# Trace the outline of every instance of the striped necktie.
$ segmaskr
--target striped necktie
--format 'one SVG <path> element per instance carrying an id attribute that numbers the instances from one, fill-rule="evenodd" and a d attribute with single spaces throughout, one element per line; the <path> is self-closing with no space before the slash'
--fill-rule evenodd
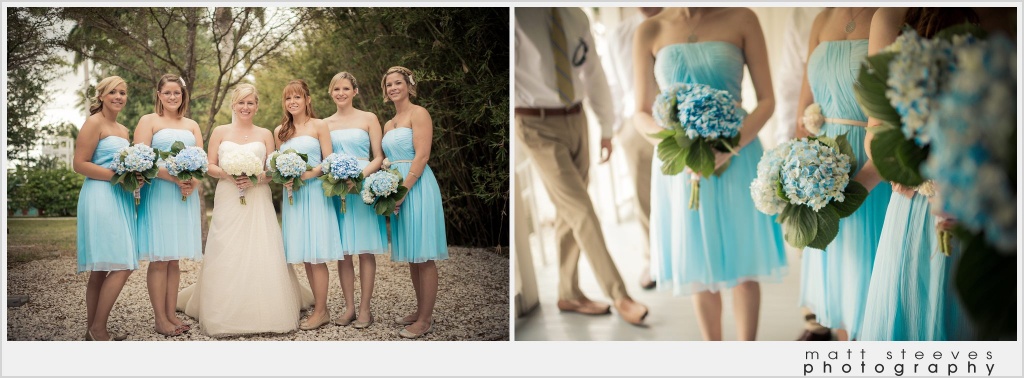
<path id="1" fill-rule="evenodd" d="M 549 30 L 555 64 L 555 74 L 559 96 L 563 104 L 567 107 L 572 106 L 575 93 L 571 75 L 572 69 L 568 57 L 567 49 L 568 48 L 562 21 L 557 8 L 551 8 L 551 16 L 549 22 Z"/>

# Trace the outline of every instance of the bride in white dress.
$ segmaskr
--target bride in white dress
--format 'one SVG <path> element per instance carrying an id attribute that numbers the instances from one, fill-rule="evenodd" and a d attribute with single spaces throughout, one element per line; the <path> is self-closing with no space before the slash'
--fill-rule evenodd
<path id="1" fill-rule="evenodd" d="M 227 151 L 239 149 L 253 154 L 265 162 L 268 151 L 273 151 L 274 141 L 270 131 L 253 125 L 253 118 L 258 106 L 258 97 L 254 85 L 242 84 L 235 88 L 231 100 L 233 115 L 233 124 L 216 127 L 211 136 L 209 146 L 209 176 L 219 179 L 216 188 L 213 214 L 198 282 L 181 291 L 178 298 L 177 309 L 198 320 L 203 334 L 213 337 L 258 333 L 286 333 L 298 329 L 301 310 L 312 305 L 313 299 L 310 289 L 299 284 L 295 272 L 285 261 L 281 229 L 276 217 L 269 185 L 270 178 L 261 174 L 259 184 L 254 186 L 246 177 L 235 181 L 217 165 L 218 157 Z M 244 189 L 246 205 L 239 204 L 239 189 Z"/>

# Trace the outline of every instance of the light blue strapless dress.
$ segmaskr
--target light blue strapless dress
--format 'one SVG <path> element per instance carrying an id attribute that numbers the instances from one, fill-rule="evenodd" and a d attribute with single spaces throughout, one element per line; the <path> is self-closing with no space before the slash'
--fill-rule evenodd
<path id="1" fill-rule="evenodd" d="M 194 191 L 185 201 L 181 201 L 181 191 L 175 183 L 161 179 L 154 179 L 152 183 L 144 186 L 142 190 L 137 222 L 137 251 L 139 260 L 160 261 L 179 260 L 185 258 L 201 261 L 202 255 L 200 204 L 199 191 Z M 170 150 L 172 144 L 177 141 L 183 142 L 186 147 L 196 145 L 195 137 L 190 130 L 178 129 L 163 129 L 153 134 L 151 147 L 165 152 Z"/>
<path id="2" fill-rule="evenodd" d="M 882 182 L 875 187 L 858 210 L 850 216 L 840 220 L 838 234 L 824 251 L 810 248 L 804 250 L 802 259 L 801 304 L 816 313 L 818 322 L 827 327 L 847 330 L 851 338 L 858 338 L 876 250 L 892 190 L 888 182 Z M 853 88 L 863 58 L 867 55 L 868 40 L 828 41 L 820 43 L 810 56 L 807 67 L 808 79 L 815 102 L 820 105 L 824 117 L 866 122 L 867 118 L 856 101 Z M 851 177 L 855 176 L 868 159 L 864 145 L 865 127 L 826 122 L 822 126 L 821 135 L 834 138 L 844 134 L 851 145 L 857 160 L 857 166 Z"/>
<path id="3" fill-rule="evenodd" d="M 444 213 L 441 194 L 438 185 L 430 167 L 426 166 L 413 187 L 409 190 L 397 216 L 391 214 L 392 246 L 391 261 L 418 263 L 433 260 L 444 260 L 448 258 Z M 382 147 L 385 154 L 392 163 L 392 168 L 397 169 L 403 177 L 407 177 L 411 166 L 411 162 L 400 162 L 411 160 L 415 157 L 413 142 L 413 129 L 404 127 L 399 127 L 386 133 L 382 141 Z"/>
<path id="4" fill-rule="evenodd" d="M 345 255 L 370 253 L 375 254 L 382 254 L 388 251 L 386 224 L 386 218 L 377 214 L 372 205 L 366 205 L 358 194 L 347 194 L 346 199 L 346 213 L 337 212 L 341 235 L 342 250 Z M 359 167 L 363 170 L 369 164 L 370 152 L 370 141 L 368 132 L 361 129 L 350 128 L 330 131 L 334 153 L 347 153 L 357 158 Z M 341 204 L 340 197 L 332 197 L 336 207 L 340 208 Z"/>
<path id="5" fill-rule="evenodd" d="M 781 229 L 774 219 L 756 210 L 750 192 L 750 183 L 756 178 L 756 166 L 764 152 L 760 142 L 756 139 L 732 158 L 730 166 L 722 176 L 701 179 L 700 188 L 700 208 L 692 211 L 688 206 L 691 188 L 689 174 L 667 176 L 661 173 L 662 162 L 655 153 L 652 162 L 652 182 L 650 231 L 652 275 L 660 288 L 673 287 L 675 294 L 690 294 L 702 291 L 718 291 L 746 281 L 778 280 L 785 274 L 786 260 Z M 660 89 L 676 83 L 697 83 L 728 91 L 736 98 L 740 98 L 744 59 L 742 51 L 732 43 L 712 41 L 669 45 L 657 51 L 654 69 L 655 76 Z"/>
<path id="6" fill-rule="evenodd" d="M 975 340 L 977 335 L 967 316 L 957 295 L 954 277 L 955 267 L 962 255 L 954 239 L 953 253 L 948 257 L 940 253 L 935 228 L 935 219 L 926 198 L 918 193 L 911 200 L 898 193 L 892 193 L 886 214 L 868 291 L 860 339 L 878 341 L 916 341 Z"/>
<path id="7" fill-rule="evenodd" d="M 319 178 L 312 178 L 304 181 L 304 186 L 293 191 L 293 204 L 289 204 L 287 189 L 283 193 L 281 206 L 282 218 L 282 228 L 286 259 L 288 263 L 325 263 L 344 259 L 338 225 L 337 210 L 333 201 L 326 197 Z M 319 140 L 311 136 L 296 136 L 281 144 L 280 152 L 290 149 L 307 154 L 309 165 L 315 167 L 321 163 L 322 153 Z"/>
<path id="8" fill-rule="evenodd" d="M 120 185 L 113 186 L 110 182 L 86 178 L 79 195 L 77 210 L 77 244 L 78 272 L 95 271 L 133 270 L 139 268 L 135 250 L 136 216 L 133 194 L 122 189 Z M 108 136 L 98 142 L 91 161 L 102 167 L 109 167 L 119 149 L 129 146 L 129 140 L 116 136 Z"/>

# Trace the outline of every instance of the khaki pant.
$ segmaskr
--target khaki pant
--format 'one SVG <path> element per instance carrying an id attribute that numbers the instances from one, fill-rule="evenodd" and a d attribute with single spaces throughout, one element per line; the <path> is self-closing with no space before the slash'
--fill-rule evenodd
<path id="1" fill-rule="evenodd" d="M 578 286 L 578 270 L 581 248 L 587 254 L 587 258 L 604 293 L 613 300 L 628 297 L 624 284 L 616 267 L 608 252 L 598 218 L 587 190 L 589 164 L 588 127 L 585 115 L 581 112 L 573 115 L 561 116 L 535 116 L 515 115 L 515 131 L 519 144 L 516 152 L 526 152 L 544 184 L 556 210 L 555 228 L 559 254 L 559 299 L 571 300 L 585 297 Z"/>
<path id="2" fill-rule="evenodd" d="M 643 234 L 641 255 L 644 262 L 644 269 L 648 270 L 650 263 L 650 254 L 649 237 L 650 225 L 649 221 L 650 217 L 651 171 L 654 148 L 636 129 L 631 120 L 627 119 L 623 124 L 623 128 L 619 133 L 620 140 L 622 147 L 622 152 L 626 158 L 629 170 L 633 176 L 636 194 L 635 203 L 637 210 L 636 216 L 641 226 Z"/>

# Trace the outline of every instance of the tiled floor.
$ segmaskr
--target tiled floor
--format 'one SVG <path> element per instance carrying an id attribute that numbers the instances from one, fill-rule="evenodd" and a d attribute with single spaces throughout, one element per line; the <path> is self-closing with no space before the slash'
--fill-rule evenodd
<path id="1" fill-rule="evenodd" d="M 624 322 L 615 314 L 608 316 L 589 316 L 577 314 L 560 313 L 556 306 L 557 294 L 557 263 L 554 250 L 553 232 L 549 229 L 544 234 L 545 250 L 548 254 L 546 266 L 542 261 L 538 237 L 534 239 L 534 260 L 537 265 L 537 275 L 541 304 L 528 315 L 518 318 L 515 323 L 515 340 L 656 340 L 689 341 L 702 339 L 690 297 L 675 297 L 670 291 L 642 290 L 637 283 L 642 264 L 639 255 L 634 246 L 639 245 L 641 232 L 638 224 L 630 217 L 619 224 L 607 221 L 603 226 L 609 248 L 631 295 L 649 307 L 650 313 L 646 321 L 648 327 L 637 327 Z M 800 262 L 798 254 L 790 250 L 788 254 L 789 271 L 781 283 L 764 283 L 761 287 L 762 293 L 761 312 L 757 340 L 794 340 L 803 331 L 803 317 L 798 306 Z M 605 301 L 587 262 L 581 260 L 580 279 L 581 288 L 592 299 Z M 723 296 L 723 336 L 725 340 L 736 340 L 730 293 L 727 289 Z"/>

